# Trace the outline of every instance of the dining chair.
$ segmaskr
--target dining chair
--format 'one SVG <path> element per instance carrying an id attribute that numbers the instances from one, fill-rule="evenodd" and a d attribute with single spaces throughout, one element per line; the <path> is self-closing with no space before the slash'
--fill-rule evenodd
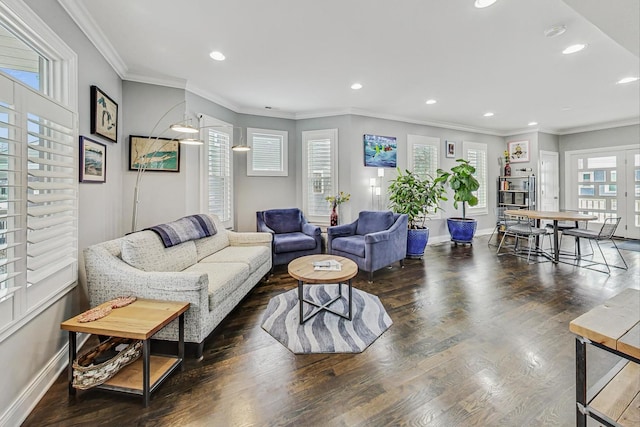
<path id="1" fill-rule="evenodd" d="M 502 247 L 508 247 L 504 244 L 507 237 L 513 237 L 514 241 L 512 254 L 519 256 L 523 255 L 521 250 L 518 248 L 520 239 L 526 238 L 528 242 L 527 261 L 529 264 L 551 261 L 551 256 L 541 249 L 544 243 L 544 236 L 549 237 L 550 248 L 552 246 L 551 239 L 551 235 L 547 229 L 533 226 L 531 220 L 528 218 L 507 215 L 505 221 L 509 224 L 505 230 L 502 238 L 496 252 L 499 257 L 509 252 L 501 252 Z M 534 245 L 536 245 L 539 238 L 542 239 L 540 247 L 536 247 L 534 254 L 543 256 L 546 259 L 539 261 L 531 262 L 531 256 Z"/>
<path id="2" fill-rule="evenodd" d="M 576 249 L 575 256 L 576 263 L 575 265 L 604 273 L 605 271 L 592 267 L 596 265 L 602 265 L 606 267 L 606 273 L 610 275 L 611 267 L 627 270 L 628 266 L 613 238 L 615 232 L 622 218 L 620 217 L 605 218 L 602 226 L 599 231 L 579 228 L 567 230 L 563 234 L 576 237 L 576 245 L 580 246 L 580 239 L 585 239 L 589 241 L 592 251 L 591 255 L 581 255 Z M 612 264 L 609 264 L 600 243 L 604 241 L 611 241 L 618 254 L 624 266 Z M 603 262 L 594 261 L 594 259 L 586 260 L 590 264 L 580 265 L 584 258 L 590 256 L 594 257 L 593 242 L 595 242 L 602 258 Z"/>
<path id="3" fill-rule="evenodd" d="M 507 229 L 510 225 L 514 225 L 518 222 L 515 220 L 508 220 L 504 212 L 509 208 L 502 206 L 494 208 L 494 210 L 496 217 L 496 224 L 488 240 L 487 245 L 490 246 L 498 246 L 498 237 L 495 244 L 491 243 L 493 238 L 494 234 L 499 233 Z"/>

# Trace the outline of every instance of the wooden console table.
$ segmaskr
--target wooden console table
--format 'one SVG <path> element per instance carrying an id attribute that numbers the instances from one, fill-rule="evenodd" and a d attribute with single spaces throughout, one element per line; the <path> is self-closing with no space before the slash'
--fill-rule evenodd
<path id="1" fill-rule="evenodd" d="M 576 334 L 576 406 L 577 426 L 582 427 L 586 426 L 588 416 L 608 426 L 640 426 L 640 290 L 628 289 L 570 322 L 570 331 Z M 613 369 L 587 391 L 586 372 L 587 367 L 586 348 L 587 343 L 606 351 L 620 356 L 621 360 Z"/>
<path id="2" fill-rule="evenodd" d="M 184 314 L 191 304 L 185 302 L 176 302 L 139 299 L 129 305 L 115 309 L 105 317 L 95 321 L 82 323 L 77 320 L 80 315 L 61 323 L 61 329 L 69 331 L 69 364 L 68 368 L 69 394 L 74 396 L 77 390 L 72 386 L 73 376 L 73 363 L 77 355 L 76 342 L 76 333 L 84 333 L 134 339 L 143 341 L 143 351 L 142 358 L 120 370 L 116 375 L 104 383 L 94 387 L 114 391 L 142 395 L 145 408 L 150 402 L 150 395 L 170 373 L 182 365 L 184 357 Z M 151 356 L 150 351 L 150 338 L 176 318 L 179 318 L 179 332 L 178 353 L 177 357 Z"/>

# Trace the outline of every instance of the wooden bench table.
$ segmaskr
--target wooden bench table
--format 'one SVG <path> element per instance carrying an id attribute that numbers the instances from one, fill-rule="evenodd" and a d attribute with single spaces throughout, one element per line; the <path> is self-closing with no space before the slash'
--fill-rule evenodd
<path id="1" fill-rule="evenodd" d="M 79 315 L 61 323 L 61 329 L 69 331 L 69 364 L 68 368 L 69 390 L 69 395 L 75 395 L 76 389 L 72 386 L 73 376 L 73 363 L 77 355 L 76 342 L 76 333 L 84 333 L 141 340 L 143 344 L 142 358 L 120 370 L 116 375 L 104 383 L 95 387 L 115 391 L 142 395 L 145 408 L 150 402 L 150 395 L 170 373 L 182 365 L 184 357 L 184 314 L 191 305 L 187 302 L 176 302 L 139 299 L 129 305 L 121 308 L 114 309 L 105 317 L 94 321 L 82 323 L 78 321 Z M 179 319 L 179 330 L 178 353 L 177 357 L 151 356 L 150 351 L 150 340 L 153 335 L 176 318 Z"/>
<path id="2" fill-rule="evenodd" d="M 640 426 L 640 289 L 627 289 L 619 294 L 570 322 L 570 331 L 576 334 L 576 406 L 577 426 L 586 426 L 588 416 L 608 426 Z M 621 361 L 607 374 L 587 391 L 586 376 L 587 363 L 586 356 L 586 344 L 589 344 L 621 357 Z"/>

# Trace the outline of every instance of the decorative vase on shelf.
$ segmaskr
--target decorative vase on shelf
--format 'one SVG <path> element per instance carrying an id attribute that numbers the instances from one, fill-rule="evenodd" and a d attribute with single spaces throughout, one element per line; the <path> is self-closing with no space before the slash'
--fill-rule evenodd
<path id="1" fill-rule="evenodd" d="M 333 226 L 337 226 L 338 224 L 338 214 L 336 209 L 336 205 L 334 204 L 332 207 L 332 211 L 330 217 L 330 225 Z"/>
<path id="2" fill-rule="evenodd" d="M 505 165 L 504 172 L 504 176 L 511 176 L 511 167 L 509 162 L 508 161 Z"/>

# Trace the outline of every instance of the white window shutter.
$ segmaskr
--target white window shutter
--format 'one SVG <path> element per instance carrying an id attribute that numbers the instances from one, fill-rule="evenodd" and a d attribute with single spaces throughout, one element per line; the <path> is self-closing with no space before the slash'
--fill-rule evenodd
<path id="1" fill-rule="evenodd" d="M 303 175 L 302 179 L 303 193 L 303 211 L 309 221 L 320 224 L 328 224 L 332 206 L 327 202 L 326 197 L 335 195 L 339 192 L 337 172 L 338 168 L 337 161 L 337 128 L 328 130 L 308 131 L 302 132 L 303 148 Z"/>

